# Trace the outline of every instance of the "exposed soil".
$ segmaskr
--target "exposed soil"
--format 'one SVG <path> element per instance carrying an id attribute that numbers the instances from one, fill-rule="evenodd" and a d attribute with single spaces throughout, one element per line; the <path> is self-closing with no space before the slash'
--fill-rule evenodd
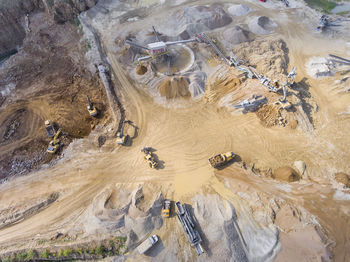
<path id="1" fill-rule="evenodd" d="M 158 87 L 160 95 L 165 97 L 169 99 L 180 97 L 188 97 L 191 95 L 188 89 L 188 83 L 186 79 L 182 77 L 175 77 L 171 78 L 168 78 L 163 81 Z"/>
<path id="2" fill-rule="evenodd" d="M 57 128 L 61 128 L 63 132 L 60 138 L 62 149 L 68 146 L 72 139 L 86 137 L 94 126 L 98 124 L 102 118 L 106 119 L 106 109 L 104 103 L 105 96 L 103 88 L 97 77 L 92 75 L 84 69 L 83 47 L 79 42 L 80 36 L 76 27 L 69 23 L 60 25 L 45 19 L 44 13 L 31 14 L 31 23 L 33 30 L 25 40 L 19 53 L 7 61 L 0 73 L 0 88 L 4 89 L 10 85 L 14 86 L 10 92 L 4 93 L 0 118 L 1 127 L 0 132 L 0 161 L 2 168 L 0 172 L 0 180 L 15 175 L 21 175 L 39 167 L 44 163 L 50 162 L 55 156 L 45 153 L 50 140 L 46 135 L 44 123 L 47 119 L 55 123 Z M 101 113 L 98 119 L 90 117 L 86 109 L 86 93 Z M 35 25 L 40 23 L 40 27 Z"/>

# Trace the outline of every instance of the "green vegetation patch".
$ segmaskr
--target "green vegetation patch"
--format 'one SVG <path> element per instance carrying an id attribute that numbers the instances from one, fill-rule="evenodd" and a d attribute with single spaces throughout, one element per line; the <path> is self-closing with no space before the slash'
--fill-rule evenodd
<path id="1" fill-rule="evenodd" d="M 306 3 L 312 8 L 320 10 L 324 12 L 329 13 L 337 4 L 335 2 L 326 0 L 305 0 Z"/>

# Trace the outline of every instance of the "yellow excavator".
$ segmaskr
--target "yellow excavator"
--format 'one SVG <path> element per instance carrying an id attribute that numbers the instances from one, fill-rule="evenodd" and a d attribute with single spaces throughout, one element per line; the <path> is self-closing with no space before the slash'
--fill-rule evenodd
<path id="1" fill-rule="evenodd" d="M 54 139 L 50 141 L 49 144 L 47 151 L 48 153 L 55 154 L 58 150 L 60 147 L 60 140 L 59 142 L 58 138 L 61 133 L 61 129 L 58 129 L 58 130 L 53 138 Z"/>
<path id="2" fill-rule="evenodd" d="M 129 138 L 129 135 L 126 134 L 126 135 L 123 134 L 125 125 L 125 123 L 130 123 L 130 121 L 128 120 L 124 120 L 121 128 L 119 132 L 117 132 L 117 138 L 116 140 L 117 144 L 125 145 L 127 142 Z"/>
<path id="3" fill-rule="evenodd" d="M 88 96 L 89 95 L 86 95 L 88 103 L 87 109 L 89 113 L 90 116 L 95 117 L 97 116 L 98 112 L 96 107 L 94 106 L 93 105 Z"/>

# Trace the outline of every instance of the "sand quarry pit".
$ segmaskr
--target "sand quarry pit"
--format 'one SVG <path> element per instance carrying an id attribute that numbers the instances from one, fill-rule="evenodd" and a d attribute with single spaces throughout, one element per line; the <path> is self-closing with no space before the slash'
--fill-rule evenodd
<path id="1" fill-rule="evenodd" d="M 84 259 L 74 245 L 91 249 L 87 244 L 104 245 L 110 238 L 123 240 L 123 250 L 113 253 L 94 250 L 95 260 L 102 259 L 137 261 L 315 261 L 345 261 L 349 254 L 349 199 L 348 178 L 350 118 L 339 112 L 347 112 L 350 96 L 334 91 L 334 78 L 310 78 L 306 64 L 311 57 L 325 57 L 328 53 L 347 54 L 346 37 L 330 42 L 326 35 L 316 34 L 306 25 L 317 24 L 321 14 L 298 2 L 298 8 L 282 8 L 282 3 L 241 3 L 237 8 L 224 1 L 206 4 L 190 1 L 99 1 L 96 6 L 80 14 L 79 20 L 58 25 L 45 19 L 47 13 L 33 13 L 28 17 L 33 32 L 26 35 L 22 49 L 0 66 L 1 108 L 0 114 L 1 126 L 0 133 L 2 176 L 13 177 L 0 185 L 0 219 L 7 225 L 0 229 L 0 257 L 20 257 L 23 250 L 36 250 L 39 256 L 46 249 L 48 259 L 57 259 L 60 250 L 69 249 L 75 258 Z M 194 55 L 174 60 L 173 68 L 180 66 L 173 75 L 167 76 L 164 60 L 143 62 L 144 68 L 137 69 L 137 58 L 146 53 L 139 48 L 123 45 L 126 38 L 145 46 L 155 40 L 151 25 L 156 27 L 163 42 L 193 38 L 197 33 L 206 32 L 224 54 L 242 60 L 244 66 L 254 66 L 259 74 L 282 83 L 292 68 L 297 67 L 296 83 L 287 87 L 286 99 L 292 105 L 285 109 L 281 103 L 283 91 L 271 92 L 256 78 L 250 79 L 244 72 L 227 64 L 205 42 L 183 43 Z M 197 256 L 176 216 L 175 201 L 186 204 L 201 237 L 204 254 Z M 47 119 L 54 121 L 68 134 L 62 138 L 65 145 L 55 161 L 43 158 L 48 141 L 42 122 Z M 124 146 L 116 143 L 115 134 L 125 119 L 133 122 L 132 141 Z M 244 113 L 234 105 L 263 94 L 267 101 L 255 111 Z M 224 152 L 234 152 L 236 158 L 216 170 L 208 164 L 208 158 Z M 145 255 L 140 255 L 135 248 L 152 234 L 158 234 L 160 241 Z M 158 169 L 150 169 L 140 149 L 146 146 L 150 147 L 160 165 Z M 89 118 L 86 108 L 85 93 L 102 113 L 101 118 Z M 172 201 L 171 216 L 166 219 L 160 215 L 164 198 Z M 104 65 L 104 70 L 97 71 L 96 65 Z M 317 61 L 309 64 L 317 67 Z"/>

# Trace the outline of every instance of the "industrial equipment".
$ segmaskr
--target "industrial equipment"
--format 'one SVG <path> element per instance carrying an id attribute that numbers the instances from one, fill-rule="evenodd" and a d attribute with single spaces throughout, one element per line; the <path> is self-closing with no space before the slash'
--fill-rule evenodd
<path id="1" fill-rule="evenodd" d="M 157 243 L 159 239 L 157 235 L 154 235 L 148 238 L 137 247 L 139 254 L 144 254 L 146 252 Z"/>
<path id="2" fill-rule="evenodd" d="M 144 158 L 149 164 L 150 167 L 152 168 L 156 168 L 158 167 L 158 163 L 155 159 L 152 153 L 152 148 L 148 147 L 145 147 L 141 149 L 141 152 L 144 152 L 145 155 Z"/>
<path id="3" fill-rule="evenodd" d="M 48 137 L 50 137 L 50 138 L 55 136 L 56 132 L 54 125 L 49 121 L 51 120 L 46 120 L 45 122 L 45 126 Z"/>
<path id="4" fill-rule="evenodd" d="M 180 201 L 176 202 L 177 210 L 177 216 L 185 232 L 186 233 L 191 246 L 195 246 L 194 247 L 198 256 L 205 252 L 204 251 L 201 245 L 202 240 L 198 232 L 195 228 L 195 226 L 192 220 L 192 218 L 186 207 L 187 206 L 183 204 L 182 206 Z"/>
<path id="5" fill-rule="evenodd" d="M 208 159 L 209 163 L 212 167 L 217 168 L 221 166 L 222 166 L 227 163 L 235 157 L 235 154 L 232 152 L 226 152 L 228 153 L 219 154 L 215 156 Z"/>
<path id="6" fill-rule="evenodd" d="M 237 109 L 241 108 L 244 110 L 241 112 L 245 113 L 249 111 L 253 112 L 257 110 L 259 107 L 267 102 L 267 100 L 265 96 L 261 95 L 255 96 L 257 95 L 253 95 L 250 99 L 246 99 L 239 103 L 233 106 Z"/>
<path id="7" fill-rule="evenodd" d="M 90 116 L 95 117 L 97 116 L 98 112 L 95 106 L 94 107 L 88 96 L 87 94 L 86 96 L 88 103 L 87 109 L 88 111 Z"/>
<path id="8" fill-rule="evenodd" d="M 319 26 L 317 26 L 316 30 L 321 31 L 322 31 L 331 26 L 340 26 L 340 24 L 338 24 L 342 21 L 339 19 L 334 21 L 330 21 L 329 17 L 325 15 L 322 15 L 320 21 Z"/>
<path id="9" fill-rule="evenodd" d="M 53 139 L 53 140 L 50 141 L 49 144 L 47 151 L 48 153 L 55 154 L 58 150 L 60 147 L 60 140 L 59 142 L 58 138 L 61 133 L 61 129 L 58 129 L 58 130 L 55 135 Z"/>
<path id="10" fill-rule="evenodd" d="M 171 205 L 171 201 L 166 199 L 165 199 L 163 203 L 162 217 L 163 216 L 165 218 L 169 218 L 170 214 Z"/>
<path id="11" fill-rule="evenodd" d="M 146 51 L 148 55 L 146 56 L 140 57 L 139 56 L 138 61 L 141 65 L 141 61 L 147 60 L 151 60 L 156 58 L 167 54 L 166 59 L 167 57 L 167 64 L 168 68 L 167 71 L 170 75 L 170 69 L 171 57 L 168 53 L 168 46 L 181 44 L 190 42 L 194 42 L 198 40 L 196 39 L 192 39 L 176 41 L 165 42 L 160 39 L 158 34 L 153 25 L 152 28 L 157 42 L 150 43 L 145 46 L 135 43 L 129 40 L 126 40 L 125 43 L 131 46 L 134 46 L 138 48 L 146 50 Z"/>
<path id="12" fill-rule="evenodd" d="M 125 145 L 129 139 L 129 135 L 125 135 L 123 134 L 125 125 L 125 123 L 130 123 L 130 121 L 128 120 L 124 120 L 121 128 L 119 132 L 117 132 L 117 141 L 116 139 L 117 144 Z"/>

